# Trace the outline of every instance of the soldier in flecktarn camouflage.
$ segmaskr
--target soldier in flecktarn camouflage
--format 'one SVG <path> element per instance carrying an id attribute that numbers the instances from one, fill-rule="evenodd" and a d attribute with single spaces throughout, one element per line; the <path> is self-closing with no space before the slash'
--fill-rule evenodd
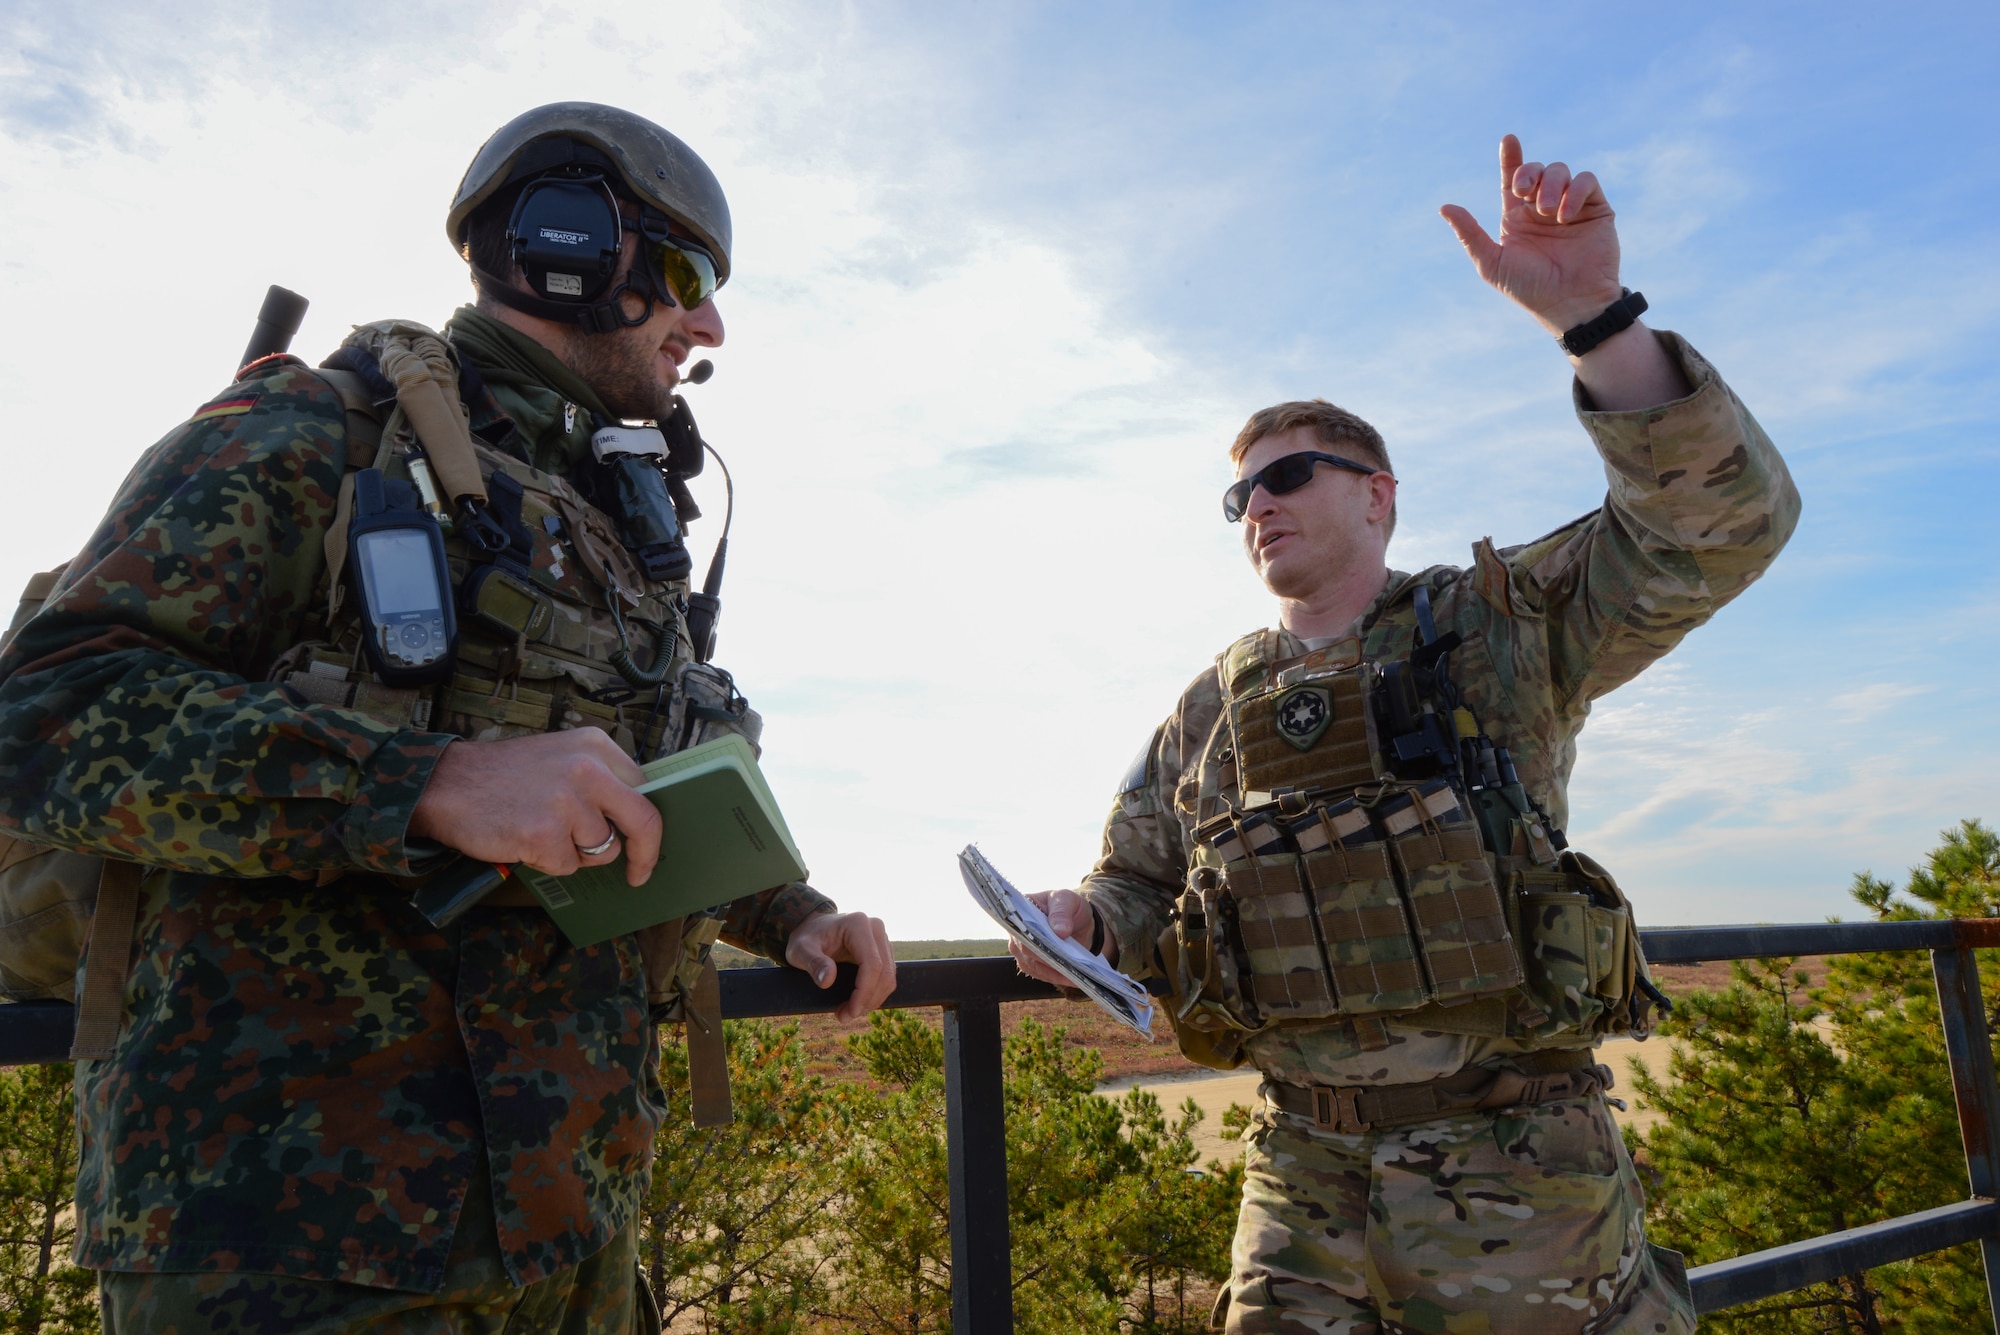
<path id="1" fill-rule="evenodd" d="M 576 948 L 516 879 L 441 929 L 412 906 L 413 892 L 477 860 L 564 875 L 626 856 L 636 886 L 657 860 L 661 830 L 637 765 L 723 728 L 754 738 L 759 725 L 690 634 L 688 568 L 674 522 L 695 512 L 682 484 L 702 454 L 675 388 L 688 355 L 723 341 L 713 291 L 728 276 L 729 216 L 718 183 L 687 146 L 640 116 L 571 102 L 530 111 L 494 135 L 469 170 L 447 224 L 480 289 L 440 335 L 408 324 L 364 325 L 321 370 L 286 355 L 258 360 L 143 456 L 82 553 L 0 662 L 0 831 L 144 867 L 116 1046 L 79 1066 L 78 1261 L 98 1270 L 108 1332 L 495 1331 L 627 1332 L 660 1324 L 637 1267 L 637 1215 L 664 1116 L 655 1022 L 697 1014 L 715 938 L 791 963 L 829 986 L 842 959 L 860 965 L 849 1019 L 886 998 L 895 974 L 883 926 L 795 882 L 730 904 L 722 912 Z M 392 684 L 363 651 L 355 588 L 337 574 L 357 481 L 371 467 L 457 524 L 444 544 L 453 589 L 482 574 L 503 594 L 462 608 L 458 648 L 442 678 Z M 644 545 L 592 482 L 593 433 L 675 418 L 680 437 L 651 476 L 661 497 Z M 571 276 L 547 246 L 588 242 L 602 265 Z M 466 539 L 483 513 L 488 541 Z"/>
<path id="2" fill-rule="evenodd" d="M 1680 1256 L 1645 1242 L 1642 1190 L 1605 1103 L 1613 1074 L 1593 1054 L 1606 1034 L 1646 1035 L 1662 997 L 1647 975 L 1629 903 L 1605 868 L 1566 844 L 1567 784 L 1590 703 L 1635 676 L 1763 574 L 1795 528 L 1801 503 L 1781 458 L 1743 405 L 1687 341 L 1638 323 L 1645 299 L 1621 288 L 1614 217 L 1593 174 L 1530 162 L 1512 135 L 1502 141 L 1502 227 L 1497 241 L 1462 207 L 1442 210 L 1482 278 L 1533 314 L 1572 358 L 1577 413 L 1602 459 L 1610 487 L 1602 508 L 1524 546 L 1474 545 L 1471 565 L 1403 573 L 1386 567 L 1397 489 L 1383 438 L 1363 419 L 1319 399 L 1256 412 L 1231 448 L 1237 475 L 1223 506 L 1279 608 L 1279 627 L 1244 636 L 1193 681 L 1121 783 L 1106 826 L 1102 857 L 1079 889 L 1039 896 L 1054 926 L 1150 984 L 1192 1060 L 1262 1072 L 1230 1277 L 1212 1323 L 1226 1332 L 1533 1335 L 1690 1332 L 1696 1321 Z M 1024 970 L 1056 979 L 1017 947 Z"/>

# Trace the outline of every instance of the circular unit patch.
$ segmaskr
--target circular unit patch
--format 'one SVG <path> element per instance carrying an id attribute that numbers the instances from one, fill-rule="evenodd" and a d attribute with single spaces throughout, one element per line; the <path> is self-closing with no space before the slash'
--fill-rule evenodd
<path id="1" fill-rule="evenodd" d="M 1274 725 L 1281 738 L 1301 752 L 1310 749 L 1325 732 L 1333 719 L 1332 691 L 1322 687 L 1298 685 L 1276 700 L 1274 708 Z"/>

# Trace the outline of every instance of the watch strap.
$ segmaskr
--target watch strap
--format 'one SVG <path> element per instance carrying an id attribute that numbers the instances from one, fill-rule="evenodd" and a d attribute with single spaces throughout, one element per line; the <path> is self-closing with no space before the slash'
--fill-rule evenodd
<path id="1" fill-rule="evenodd" d="M 1623 287 L 1621 297 L 1592 319 L 1566 330 L 1557 340 L 1567 354 L 1574 357 L 1582 357 L 1611 337 L 1629 327 L 1648 309 L 1648 303 L 1642 293 Z"/>

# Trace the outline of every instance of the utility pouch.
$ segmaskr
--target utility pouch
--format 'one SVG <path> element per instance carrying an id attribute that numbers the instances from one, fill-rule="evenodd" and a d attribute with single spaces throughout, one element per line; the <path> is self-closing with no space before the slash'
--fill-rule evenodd
<path id="1" fill-rule="evenodd" d="M 1649 1034 L 1651 1001 L 1641 981 L 1650 984 L 1629 902 L 1606 871 L 1587 855 L 1565 850 L 1557 866 L 1523 870 L 1514 877 L 1529 993 L 1549 1018 L 1532 1029 L 1542 1037 L 1573 1033 L 1595 1036 L 1619 1033 Z"/>
<path id="2" fill-rule="evenodd" d="M 524 642 L 538 641 L 546 634 L 554 618 L 554 602 L 530 581 L 496 564 L 482 564 L 472 568 L 463 582 L 459 593 L 462 617 L 502 636 L 517 637 Z"/>
<path id="3" fill-rule="evenodd" d="M 1196 996 L 1191 1003 L 1167 1007 L 1167 1014 L 1182 1054 L 1197 1064 L 1219 1070 L 1235 1070 L 1243 1064 L 1246 1033 L 1216 1013 L 1216 1008 L 1203 1005 Z M 1162 970 L 1167 978 L 1178 980 L 1184 977 L 1185 960 L 1181 949 L 1179 923 L 1174 923 L 1161 933 L 1156 944 Z"/>
<path id="4" fill-rule="evenodd" d="M 74 1000 L 77 965 L 90 929 L 105 860 L 94 856 L 33 844 L 0 834 L 0 997 L 9 1002 L 47 999 Z"/>
<path id="5" fill-rule="evenodd" d="M 674 691 L 674 704 L 668 715 L 668 728 L 662 743 L 670 742 L 672 751 L 684 750 L 727 735 L 741 736 L 756 754 L 761 754 L 762 719 L 737 689 L 731 674 L 714 664 L 686 661 L 681 670 Z"/>
<path id="6" fill-rule="evenodd" d="M 1261 1028 L 1264 1024 L 1250 993 L 1247 962 L 1241 955 L 1241 924 L 1238 906 L 1228 891 L 1222 875 L 1214 867 L 1199 867 L 1193 870 L 1189 885 L 1177 903 L 1172 933 L 1179 961 L 1175 974 L 1178 1017 L 1201 1027 L 1221 1026 L 1249 1030 Z"/>
<path id="7" fill-rule="evenodd" d="M 1387 834 L 1403 884 L 1435 1002 L 1447 1006 L 1504 992 L 1523 982 L 1522 967 L 1477 824 L 1458 801 L 1449 783 L 1437 781 L 1377 806 L 1374 821 Z"/>

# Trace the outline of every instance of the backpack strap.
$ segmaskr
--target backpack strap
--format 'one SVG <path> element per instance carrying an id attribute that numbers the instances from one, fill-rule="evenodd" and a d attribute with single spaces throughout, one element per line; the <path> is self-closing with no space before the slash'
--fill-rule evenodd
<path id="1" fill-rule="evenodd" d="M 468 416 L 459 393 L 459 372 L 453 349 L 438 333 L 412 322 L 391 321 L 357 327 L 341 347 L 365 353 L 385 383 L 394 387 L 395 406 L 410 424 L 452 510 L 469 498 L 483 506 L 488 496 L 470 430 Z M 388 405 L 375 403 L 379 411 Z"/>
<path id="2" fill-rule="evenodd" d="M 113 1055 L 122 1023 L 125 989 L 145 867 L 129 862 L 108 859 L 103 864 L 95 910 L 92 920 L 84 980 L 77 999 L 77 1019 L 70 1060 L 102 1060 Z"/>
<path id="3" fill-rule="evenodd" d="M 378 404 L 363 377 L 351 371 L 332 367 L 321 367 L 312 372 L 328 384 L 340 396 L 346 415 L 347 471 L 352 472 L 372 465 L 378 451 L 388 410 Z"/>
<path id="4" fill-rule="evenodd" d="M 686 1007 L 686 1036 L 693 1126 L 703 1128 L 727 1125 L 734 1119 L 722 1019 L 718 965 L 710 957 L 691 991 Z"/>

